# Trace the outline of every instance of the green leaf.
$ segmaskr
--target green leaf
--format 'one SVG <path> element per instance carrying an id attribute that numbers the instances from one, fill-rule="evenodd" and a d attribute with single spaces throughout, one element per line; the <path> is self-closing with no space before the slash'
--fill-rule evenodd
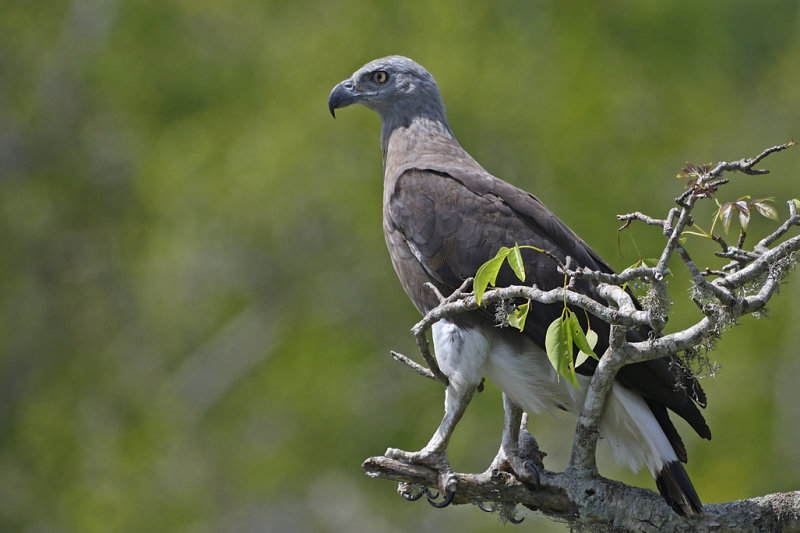
<path id="1" fill-rule="evenodd" d="M 598 356 L 594 353 L 593 348 L 597 340 L 596 332 L 594 335 L 594 343 L 590 343 L 587 337 L 584 333 L 575 313 L 569 313 L 568 321 L 573 342 L 581 352 L 587 355 L 599 360 Z M 577 362 L 576 362 L 575 366 L 579 366 Z"/>
<path id="2" fill-rule="evenodd" d="M 589 357 L 590 356 L 582 351 L 580 351 L 576 357 L 575 360 L 575 368 L 577 368 L 581 366 Z"/>
<path id="3" fill-rule="evenodd" d="M 570 326 L 570 317 L 573 316 L 569 310 L 570 309 L 565 309 L 565 314 L 563 317 L 563 330 L 565 338 L 566 352 L 562 355 L 561 366 L 559 370 L 560 375 L 567 379 L 572 384 L 577 388 L 579 388 L 575 374 L 575 370 L 573 358 L 573 346 L 572 329 Z"/>
<path id="4" fill-rule="evenodd" d="M 579 384 L 575 373 L 575 369 L 572 367 L 568 367 L 562 374 L 565 378 L 569 382 L 578 389 L 581 389 Z"/>
<path id="5" fill-rule="evenodd" d="M 569 326 L 569 310 L 565 308 L 565 313 L 552 322 L 548 328 L 545 339 L 546 350 L 549 360 L 559 375 L 563 377 L 577 388 L 579 388 L 579 384 L 575 375 L 572 357 L 572 343 L 571 329 Z"/>
<path id="6" fill-rule="evenodd" d="M 597 333 L 593 330 L 589 329 L 585 335 L 587 341 L 592 350 L 588 353 L 581 350 L 576 358 L 575 364 L 575 368 L 579 367 L 582 364 L 591 356 L 599 360 L 599 357 L 594 353 L 593 349 L 596 345 L 598 338 Z"/>
<path id="7" fill-rule="evenodd" d="M 567 338 L 565 333 L 569 329 L 565 327 L 563 315 L 555 319 L 549 326 L 546 333 L 545 342 L 546 352 L 551 363 L 555 370 L 562 375 L 562 369 L 568 365 L 564 364 L 565 360 L 565 356 L 568 350 Z"/>
<path id="8" fill-rule="evenodd" d="M 495 285 L 498 273 L 504 261 L 509 253 L 510 249 L 506 247 L 502 247 L 497 253 L 495 257 L 481 265 L 475 275 L 473 282 L 473 292 L 479 306 L 482 300 L 483 295 L 488 285 Z"/>
<path id="9" fill-rule="evenodd" d="M 524 282 L 525 280 L 525 268 L 523 262 L 519 245 L 515 243 L 514 247 L 509 250 L 508 257 L 508 262 L 510 266 L 519 279 Z"/>
<path id="10" fill-rule="evenodd" d="M 597 343 L 598 339 L 598 335 L 594 330 L 590 329 L 588 329 L 585 336 L 586 336 L 587 341 L 592 349 L 593 350 Z"/>
<path id="11" fill-rule="evenodd" d="M 562 364 L 563 370 L 568 370 L 573 364 L 573 345 L 572 330 L 569 323 L 570 316 L 572 315 L 569 309 L 565 308 L 565 313 L 562 318 L 563 324 L 562 330 L 565 338 L 565 351 L 563 355 Z M 574 368 L 572 370 L 574 373 Z"/>
<path id="12" fill-rule="evenodd" d="M 518 306 L 508 317 L 508 322 L 511 326 L 516 328 L 522 331 L 524 328 L 529 309 L 529 303 L 525 303 Z"/>

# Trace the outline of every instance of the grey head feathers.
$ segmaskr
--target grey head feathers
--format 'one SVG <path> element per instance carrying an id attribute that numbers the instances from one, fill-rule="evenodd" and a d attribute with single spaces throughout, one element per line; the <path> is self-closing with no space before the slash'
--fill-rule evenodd
<path id="1" fill-rule="evenodd" d="M 329 109 L 333 114 L 335 109 L 358 103 L 376 112 L 386 127 L 408 126 L 414 118 L 421 117 L 447 124 L 445 110 L 439 89 L 433 76 L 419 64 L 404 56 L 393 55 L 371 61 L 359 69 L 350 77 L 334 87 L 329 98 Z"/>
<path id="2" fill-rule="evenodd" d="M 391 176 L 409 166 L 447 172 L 447 167 L 459 165 L 481 172 L 485 172 L 458 143 L 448 123 L 440 91 L 433 76 L 423 67 L 407 57 L 393 55 L 371 61 L 359 69 L 349 78 L 336 85 L 329 95 L 329 108 L 332 115 L 336 109 L 355 104 L 360 104 L 376 112 L 382 120 L 381 143 L 386 177 Z"/>

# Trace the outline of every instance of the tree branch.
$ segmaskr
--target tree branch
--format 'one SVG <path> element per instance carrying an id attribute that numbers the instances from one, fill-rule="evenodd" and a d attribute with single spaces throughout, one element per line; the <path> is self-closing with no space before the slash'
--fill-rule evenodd
<path id="1" fill-rule="evenodd" d="M 566 471 L 580 477 L 596 475 L 597 471 L 595 458 L 597 442 L 600 436 L 600 425 L 616 375 L 622 367 L 635 359 L 635 354 L 631 352 L 626 337 L 626 328 L 618 324 L 612 324 L 609 339 L 609 348 L 600 359 L 588 388 L 583 408 L 579 416 L 570 461 Z M 598 287 L 600 296 L 614 303 L 625 314 L 636 311 L 631 296 L 619 287 L 603 284 Z"/>
<path id="2" fill-rule="evenodd" d="M 434 373 L 429 369 L 425 367 L 414 361 L 408 357 L 398 352 L 394 351 L 390 351 L 390 355 L 397 361 L 407 365 L 421 375 L 427 377 L 436 381 L 440 381 Z"/>
<path id="3" fill-rule="evenodd" d="M 608 348 L 598 363 L 588 387 L 582 411 L 578 418 L 569 465 L 563 474 L 540 470 L 541 487 L 533 492 L 509 474 L 495 471 L 478 474 L 455 474 L 458 490 L 452 503 L 473 503 L 485 510 L 487 502 L 505 518 L 513 521 L 515 505 L 520 504 L 577 527 L 589 527 L 594 531 L 707 531 L 742 530 L 752 523 L 754 530 L 800 530 L 800 492 L 777 494 L 722 504 L 706 505 L 702 516 L 686 518 L 678 516 L 659 496 L 645 489 L 630 487 L 598 476 L 595 455 L 602 417 L 617 373 L 625 365 L 678 354 L 708 345 L 740 317 L 762 310 L 796 263 L 796 254 L 800 247 L 800 234 L 775 244 L 800 223 L 795 201 L 788 202 L 790 216 L 774 231 L 762 239 L 750 250 L 743 249 L 743 233 L 736 247 L 730 247 L 719 237 L 706 234 L 723 248 L 717 255 L 733 260 L 721 269 L 699 268 L 681 241 L 692 222 L 692 211 L 699 200 L 711 198 L 729 179 L 722 177 L 725 172 L 737 171 L 746 174 L 766 174 L 767 170 L 753 168 L 767 156 L 795 144 L 791 142 L 766 149 L 755 157 L 717 163 L 713 168 L 688 166 L 695 178 L 663 220 L 637 212 L 618 216 L 624 230 L 634 221 L 660 227 L 666 242 L 656 266 L 629 268 L 618 274 L 573 267 L 569 256 L 563 262 L 547 252 L 570 282 L 563 287 L 545 291 L 533 286 L 509 286 L 485 291 L 480 305 L 487 307 L 521 298 L 540 304 L 562 303 L 588 312 L 611 325 Z M 667 317 L 667 264 L 676 252 L 692 277 L 692 298 L 706 316 L 682 330 L 636 342 L 628 342 L 628 330 L 649 325 L 657 333 L 661 332 Z M 454 293 L 444 297 L 431 285 L 441 303 L 411 329 L 427 368 L 394 351 L 391 356 L 427 377 L 448 383 L 428 348 L 427 332 L 437 321 L 479 308 L 473 293 L 467 291 L 473 280 L 467 279 Z M 398 481 L 404 494 L 438 485 L 440 473 L 426 467 L 405 464 L 386 457 L 371 457 L 362 465 L 370 476 Z M 654 296 L 640 310 L 629 293 L 620 286 L 639 280 Z M 573 282 L 578 279 L 591 281 L 605 304 L 573 289 Z"/>
<path id="4" fill-rule="evenodd" d="M 630 486 L 598 476 L 574 476 L 570 472 L 558 473 L 541 469 L 539 489 L 531 490 L 508 473 L 499 471 L 476 474 L 455 474 L 459 487 L 452 504 L 473 504 L 500 511 L 502 518 L 513 517 L 518 504 L 574 526 L 591 524 L 591 532 L 634 531 L 644 533 L 654 533 L 666 531 L 682 532 L 765 531 L 794 531 L 800 529 L 800 491 L 774 494 L 733 502 L 704 505 L 704 515 L 688 518 L 676 514 L 658 494 L 649 490 Z M 408 464 L 381 456 L 369 458 L 361 465 L 369 477 L 386 479 L 400 483 L 399 491 L 407 492 L 411 486 L 418 490 L 437 486 L 439 476 L 435 470 L 422 466 Z"/>

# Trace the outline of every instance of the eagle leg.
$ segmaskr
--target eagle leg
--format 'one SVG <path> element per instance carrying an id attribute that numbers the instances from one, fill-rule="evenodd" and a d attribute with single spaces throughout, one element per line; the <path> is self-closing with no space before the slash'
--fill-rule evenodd
<path id="1" fill-rule="evenodd" d="M 504 419 L 504 428 L 500 448 L 495 458 L 487 470 L 490 474 L 497 471 L 510 471 L 522 482 L 534 489 L 538 489 L 540 482 L 539 471 L 535 462 L 540 463 L 540 458 L 535 440 L 526 430 L 527 423 L 523 423 L 523 410 L 504 393 L 503 400 L 505 414 Z"/>
<path id="2" fill-rule="evenodd" d="M 410 452 L 392 448 L 386 450 L 385 456 L 394 459 L 411 464 L 426 466 L 437 471 L 439 479 L 439 488 L 445 495 L 441 502 L 434 502 L 432 496 L 428 495 L 429 502 L 436 507 L 445 507 L 452 502 L 456 490 L 457 480 L 447 458 L 446 449 L 456 425 L 463 415 L 477 387 L 476 385 L 470 385 L 458 387 L 452 383 L 446 388 L 445 414 L 438 428 L 426 446 L 417 452 Z"/>

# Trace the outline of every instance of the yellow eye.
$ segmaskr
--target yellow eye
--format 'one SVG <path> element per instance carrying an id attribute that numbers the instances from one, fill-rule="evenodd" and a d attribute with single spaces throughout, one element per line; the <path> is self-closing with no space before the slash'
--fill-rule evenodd
<path id="1" fill-rule="evenodd" d="M 377 83 L 381 84 L 385 83 L 388 79 L 388 75 L 387 72 L 383 71 L 377 71 L 372 74 L 372 80 Z"/>

